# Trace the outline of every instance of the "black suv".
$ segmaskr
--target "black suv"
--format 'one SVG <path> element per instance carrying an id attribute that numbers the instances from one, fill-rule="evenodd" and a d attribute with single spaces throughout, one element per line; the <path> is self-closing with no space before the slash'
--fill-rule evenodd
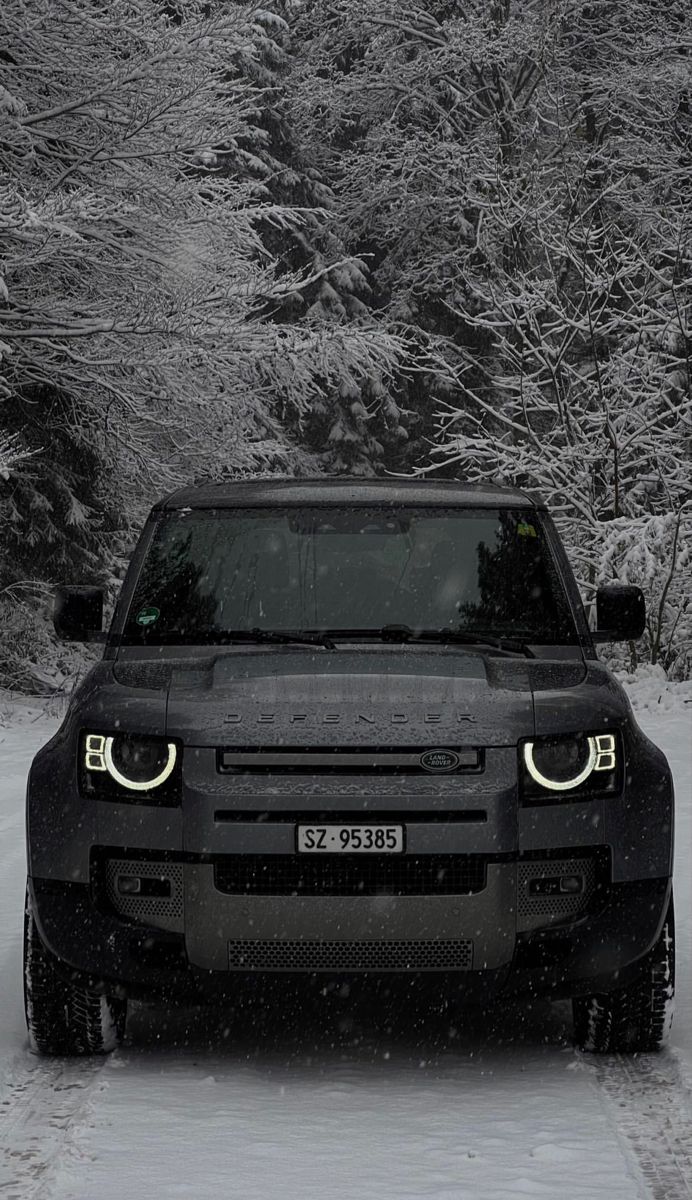
<path id="1" fill-rule="evenodd" d="M 74 695 L 63 726 L 33 761 L 28 786 L 29 874 L 26 915 L 26 1012 L 32 1046 L 45 1054 L 110 1050 L 122 1036 L 128 999 L 230 997 L 259 973 L 437 973 L 461 997 L 525 991 L 573 998 L 576 1042 L 596 1052 L 657 1049 L 669 1026 L 673 998 L 672 779 L 665 757 L 640 731 L 621 687 L 595 654 L 594 640 L 637 638 L 645 625 L 641 591 L 618 585 L 598 590 L 596 634 L 590 632 L 572 572 L 544 504 L 518 490 L 447 483 L 321 481 L 216 484 L 179 492 L 154 507 L 135 552 L 107 636 L 102 633 L 102 594 L 97 588 L 61 587 L 56 598 L 55 629 L 69 640 L 105 640 L 104 654 Z"/>

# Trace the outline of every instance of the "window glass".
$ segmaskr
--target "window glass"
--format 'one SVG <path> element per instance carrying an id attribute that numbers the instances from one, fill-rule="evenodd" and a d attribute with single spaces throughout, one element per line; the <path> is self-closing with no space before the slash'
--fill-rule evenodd
<path id="1" fill-rule="evenodd" d="M 377 630 L 388 624 L 403 624 L 415 630 L 463 630 L 528 635 L 537 642 L 576 640 L 574 626 L 537 514 L 531 511 L 438 509 L 324 509 L 253 509 L 198 511 L 169 515 L 162 519 L 139 577 L 125 632 L 137 640 L 189 639 L 263 628 L 280 631 Z"/>

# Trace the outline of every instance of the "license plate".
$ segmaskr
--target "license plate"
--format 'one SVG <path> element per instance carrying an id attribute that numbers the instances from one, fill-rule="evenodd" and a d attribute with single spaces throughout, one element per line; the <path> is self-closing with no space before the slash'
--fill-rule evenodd
<path id="1" fill-rule="evenodd" d="M 402 853 L 404 849 L 404 827 L 400 825 L 298 825 L 297 830 L 297 848 L 299 853 Z"/>

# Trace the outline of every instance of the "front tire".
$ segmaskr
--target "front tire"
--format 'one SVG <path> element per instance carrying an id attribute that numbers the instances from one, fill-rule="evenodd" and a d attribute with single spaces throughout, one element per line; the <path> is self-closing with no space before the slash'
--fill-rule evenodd
<path id="1" fill-rule="evenodd" d="M 612 992 L 573 999 L 574 1032 L 576 1045 L 582 1050 L 598 1053 L 640 1053 L 658 1051 L 666 1040 L 672 1022 L 675 976 L 675 946 L 673 901 L 672 896 L 662 931 L 655 945 L 641 961 L 637 975 L 629 984 Z"/>
<path id="2" fill-rule="evenodd" d="M 66 979 L 57 971 L 54 958 L 41 941 L 32 912 L 29 891 L 27 887 L 24 928 L 24 1001 L 30 1048 L 35 1053 L 44 1055 L 76 1056 L 111 1052 L 120 1044 L 124 1033 L 127 1001 L 88 990 Z"/>

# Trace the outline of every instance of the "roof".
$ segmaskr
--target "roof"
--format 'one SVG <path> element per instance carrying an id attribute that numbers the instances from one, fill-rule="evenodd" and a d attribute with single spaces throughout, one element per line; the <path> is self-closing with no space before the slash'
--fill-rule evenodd
<path id="1" fill-rule="evenodd" d="M 256 479 L 218 483 L 211 482 L 181 489 L 161 500 L 155 507 L 156 511 L 186 508 L 228 508 L 270 505 L 390 505 L 451 506 L 483 508 L 518 507 L 546 508 L 544 502 L 537 496 L 519 489 L 490 484 L 478 484 L 410 478 L 394 479 L 369 479 L 324 476 L 312 479 Z"/>

